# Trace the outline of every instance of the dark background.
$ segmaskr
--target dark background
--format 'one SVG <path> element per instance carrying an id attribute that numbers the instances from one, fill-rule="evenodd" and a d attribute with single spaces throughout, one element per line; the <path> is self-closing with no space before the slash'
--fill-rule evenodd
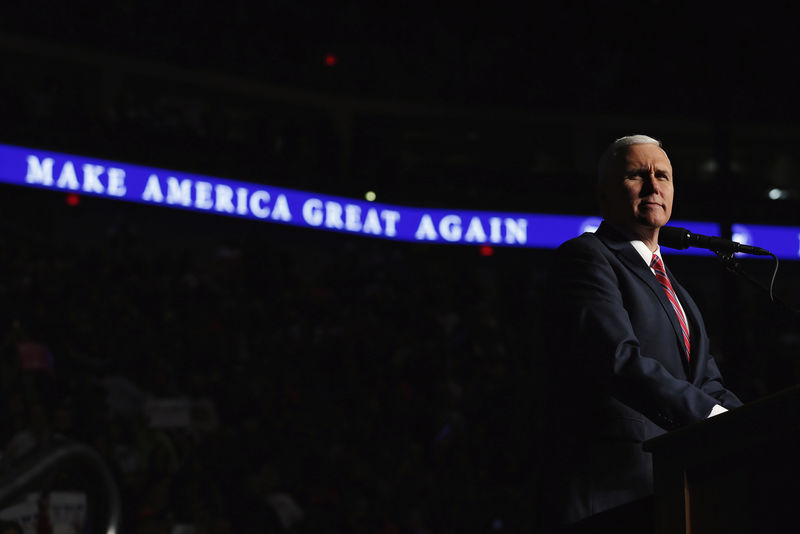
<path id="1" fill-rule="evenodd" d="M 393 243 L 85 198 L 69 207 L 61 194 L 2 186 L 0 238 L 5 456 L 13 459 L 24 435 L 41 444 L 60 433 L 93 445 L 115 466 L 125 496 L 126 532 L 170 532 L 176 522 L 205 531 L 412 532 L 535 531 L 537 512 L 538 382 L 539 325 L 548 251 L 499 249 L 484 257 L 474 248 Z M 642 132 L 663 139 L 676 174 L 676 219 L 718 221 L 726 234 L 732 221 L 798 226 L 797 35 L 787 9 L 760 4 L 722 9 L 653 1 L 619 4 L 568 2 L 538 7 L 481 7 L 407 3 L 395 7 L 351 2 L 312 6 L 289 2 L 220 4 L 210 8 L 187 2 L 160 5 L 127 1 L 104 7 L 91 2 L 7 6 L 0 18 L 0 142 L 360 198 L 369 189 L 389 204 L 581 214 L 594 213 L 594 167 L 602 148 L 619 136 Z M 672 257 L 667 262 L 703 309 L 717 358 L 731 388 L 749 402 L 798 381 L 797 318 L 713 259 Z M 150 428 L 139 414 L 115 411 L 107 378 L 120 376 L 154 398 L 213 398 L 220 416 L 216 431 L 189 435 Z M 39 342 L 53 355 L 49 373 L 20 370 L 18 348 L 21 342 Z M 796 262 L 782 262 L 775 292 L 792 304 L 800 295 Z M 269 496 L 289 495 L 305 518 L 282 527 Z M 774 264 L 763 260 L 742 260 L 747 273 L 767 285 Z M 785 199 L 769 200 L 772 188 L 783 189 Z"/>

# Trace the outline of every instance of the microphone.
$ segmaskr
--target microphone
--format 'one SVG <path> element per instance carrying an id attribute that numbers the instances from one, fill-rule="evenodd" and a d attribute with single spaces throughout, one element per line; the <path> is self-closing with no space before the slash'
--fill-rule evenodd
<path id="1" fill-rule="evenodd" d="M 754 255 L 772 255 L 767 250 L 752 246 L 746 245 L 719 237 L 714 237 L 691 233 L 690 231 L 684 228 L 664 226 L 660 228 L 658 241 L 659 245 L 677 249 L 685 249 L 689 247 L 694 247 L 707 249 L 717 253 L 735 253 L 739 252 Z"/>

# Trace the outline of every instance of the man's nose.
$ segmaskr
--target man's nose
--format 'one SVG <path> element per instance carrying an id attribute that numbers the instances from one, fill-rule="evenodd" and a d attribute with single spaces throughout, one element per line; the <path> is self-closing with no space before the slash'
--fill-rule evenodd
<path id="1" fill-rule="evenodd" d="M 649 174 L 644 176 L 643 175 L 642 184 L 642 195 L 648 195 L 656 190 L 656 180 L 654 175 Z"/>
<path id="2" fill-rule="evenodd" d="M 646 175 L 643 181 L 643 185 L 642 192 L 648 194 L 655 192 L 660 192 L 658 180 L 656 178 L 655 173 L 651 173 Z"/>

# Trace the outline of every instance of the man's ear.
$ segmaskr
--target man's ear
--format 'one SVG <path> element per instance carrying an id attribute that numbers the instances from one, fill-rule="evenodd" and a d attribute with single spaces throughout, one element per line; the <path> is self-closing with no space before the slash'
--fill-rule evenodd
<path id="1" fill-rule="evenodd" d="M 602 204 L 608 199 L 608 195 L 603 183 L 598 182 L 595 186 L 595 191 L 596 197 L 599 203 Z"/>
<path id="2" fill-rule="evenodd" d="M 599 208 L 601 214 L 604 218 L 606 215 L 607 208 L 609 197 L 609 193 L 604 183 L 598 182 L 595 187 L 595 192 L 597 204 Z"/>

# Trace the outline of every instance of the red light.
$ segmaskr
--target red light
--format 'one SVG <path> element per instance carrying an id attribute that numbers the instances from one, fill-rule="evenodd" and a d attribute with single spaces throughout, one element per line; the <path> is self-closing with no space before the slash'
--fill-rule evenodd
<path id="1" fill-rule="evenodd" d="M 484 245 L 479 248 L 479 254 L 485 257 L 493 256 L 494 252 L 494 251 L 493 247 L 486 245 Z"/>
<path id="2" fill-rule="evenodd" d="M 74 193 L 70 193 L 66 195 L 66 204 L 73 207 L 79 205 L 80 201 L 80 196 Z"/>
<path id="3" fill-rule="evenodd" d="M 338 62 L 338 59 L 336 55 L 332 53 L 327 53 L 324 58 L 324 62 L 327 67 L 331 67 L 335 66 Z"/>

